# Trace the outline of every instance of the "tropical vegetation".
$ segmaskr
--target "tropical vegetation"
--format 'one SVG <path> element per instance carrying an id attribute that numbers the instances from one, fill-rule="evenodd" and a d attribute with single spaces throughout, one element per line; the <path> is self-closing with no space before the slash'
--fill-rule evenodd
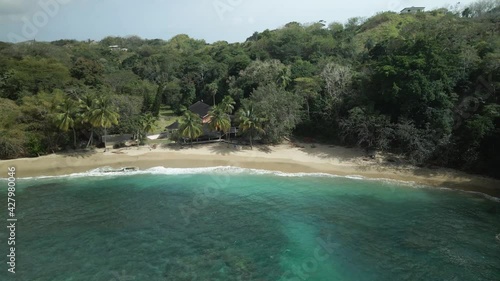
<path id="1" fill-rule="evenodd" d="M 167 41 L 136 37 L 107 37 L 98 42 L 92 41 L 60 40 L 53 42 L 0 43 L 0 159 L 41 155 L 73 147 L 83 147 L 106 142 L 105 135 L 134 133 L 142 135 L 150 130 L 151 120 L 145 121 L 144 116 L 159 117 L 161 108 L 169 107 L 180 116 L 194 102 L 203 100 L 214 106 L 210 114 L 210 128 L 223 134 L 228 133 L 228 122 L 253 144 L 257 141 L 272 144 L 292 136 L 398 154 L 418 165 L 440 165 L 499 177 L 500 109 L 497 92 L 500 84 L 500 4 L 498 0 L 483 0 L 472 4 L 462 10 L 444 8 L 415 14 L 383 12 L 369 18 L 353 18 L 344 23 L 323 21 L 303 24 L 291 22 L 278 29 L 256 32 L 243 43 L 214 42 L 210 44 L 180 34 Z M 181 119 L 181 135 L 190 141 L 204 133 L 200 118 L 186 112 Z M 122 51 L 111 49 L 112 44 L 129 49 Z"/>

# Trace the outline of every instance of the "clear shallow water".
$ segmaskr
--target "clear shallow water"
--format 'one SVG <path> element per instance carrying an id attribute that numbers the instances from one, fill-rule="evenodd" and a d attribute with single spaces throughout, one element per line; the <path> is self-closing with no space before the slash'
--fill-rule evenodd
<path id="1" fill-rule="evenodd" d="M 83 176 L 22 180 L 18 181 L 17 200 L 18 223 L 16 276 L 7 273 L 6 258 L 7 253 L 6 228 L 0 227 L 1 280 L 51 281 L 66 280 L 103 280 L 107 281 L 156 280 L 408 280 L 500 280 L 500 242 L 494 238 L 500 231 L 500 203 L 479 195 L 453 191 L 422 188 L 387 182 L 320 176 L 300 176 L 244 171 L 240 169 L 198 169 L 186 170 L 158 169 L 149 172 L 123 176 L 94 173 Z M 6 199 L 5 181 L 1 181 L 0 197 Z M 5 206 L 0 211 L 1 219 L 7 216 Z"/>

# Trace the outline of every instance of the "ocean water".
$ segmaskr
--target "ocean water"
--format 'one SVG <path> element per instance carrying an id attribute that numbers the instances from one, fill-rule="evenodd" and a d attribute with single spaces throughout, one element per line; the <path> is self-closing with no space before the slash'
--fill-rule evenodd
<path id="1" fill-rule="evenodd" d="M 296 175 L 221 167 L 204 169 L 170 169 L 158 168 L 143 172 L 124 174 L 106 174 L 99 171 L 65 177 L 21 179 L 17 182 L 16 274 L 7 273 L 7 227 L 0 227 L 0 280 L 45 281 L 81 281 L 254 280 L 326 280 L 331 281 L 404 280 L 500 280 L 500 242 L 495 236 L 500 233 L 500 201 L 483 195 L 450 190 L 420 187 L 409 184 L 322 175 Z M 0 199 L 6 201 L 6 181 L 1 180 Z M 0 215 L 6 226 L 7 210 L 2 202 Z"/>

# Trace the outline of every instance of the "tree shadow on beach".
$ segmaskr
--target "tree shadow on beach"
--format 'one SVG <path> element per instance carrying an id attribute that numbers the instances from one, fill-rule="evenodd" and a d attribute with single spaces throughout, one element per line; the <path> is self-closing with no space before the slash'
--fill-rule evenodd
<path id="1" fill-rule="evenodd" d="M 170 144 L 162 144 L 161 143 L 160 148 L 165 149 L 176 151 L 178 151 L 182 150 L 186 148 L 186 145 L 183 144 L 183 145 L 176 143 L 172 143 Z"/>
<path id="2" fill-rule="evenodd" d="M 57 155 L 70 158 L 88 158 L 98 153 L 98 151 L 94 149 L 84 149 L 80 150 L 65 151 L 54 153 Z"/>
<path id="3" fill-rule="evenodd" d="M 312 143 L 293 142 L 290 146 L 297 148 L 301 151 L 307 154 L 324 159 L 334 159 L 340 162 L 352 161 L 359 158 L 368 157 L 368 153 L 364 150 L 360 148 L 350 148 L 332 145 Z"/>
<path id="4" fill-rule="evenodd" d="M 271 147 L 266 145 L 258 144 L 259 145 L 254 145 L 253 148 L 248 145 L 237 144 L 229 143 L 220 143 L 216 145 L 212 145 L 210 148 L 210 151 L 219 155 L 229 155 L 244 151 L 251 151 L 253 150 L 261 152 L 268 154 L 271 154 L 273 151 Z"/>
<path id="5" fill-rule="evenodd" d="M 269 146 L 265 145 L 260 145 L 257 147 L 258 151 L 263 152 L 267 154 L 269 154 L 273 152 L 273 151 Z"/>
<path id="6" fill-rule="evenodd" d="M 211 145 L 210 148 L 209 148 L 211 152 L 216 154 L 225 156 L 233 154 L 238 152 L 239 151 L 240 151 L 241 146 L 237 146 L 233 144 L 223 143 L 217 143 L 219 144 Z"/>

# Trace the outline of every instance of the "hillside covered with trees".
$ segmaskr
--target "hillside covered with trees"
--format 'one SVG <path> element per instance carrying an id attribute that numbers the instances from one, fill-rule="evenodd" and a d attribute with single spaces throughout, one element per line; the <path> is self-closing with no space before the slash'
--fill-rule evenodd
<path id="1" fill-rule="evenodd" d="M 368 19 L 352 18 L 346 24 L 321 22 L 305 24 L 291 22 L 279 29 L 256 32 L 243 43 L 216 42 L 211 44 L 181 34 L 169 40 L 146 40 L 136 36 L 124 38 L 108 37 L 98 42 L 67 40 L 48 42 L 0 43 L 0 159 L 42 155 L 73 147 L 84 147 L 98 141 L 104 133 L 146 133 L 163 105 L 169 106 L 187 122 L 202 122 L 184 112 L 186 107 L 199 100 L 220 105 L 211 112 L 218 123 L 211 126 L 215 130 L 224 130 L 228 126 L 224 116 L 236 112 L 243 132 L 249 137 L 273 144 L 293 135 L 317 139 L 326 142 L 396 153 L 419 165 L 439 165 L 498 177 L 500 158 L 500 105 L 498 95 L 500 83 L 500 1 L 479 1 L 462 11 L 436 10 L 414 14 L 380 13 Z"/>

